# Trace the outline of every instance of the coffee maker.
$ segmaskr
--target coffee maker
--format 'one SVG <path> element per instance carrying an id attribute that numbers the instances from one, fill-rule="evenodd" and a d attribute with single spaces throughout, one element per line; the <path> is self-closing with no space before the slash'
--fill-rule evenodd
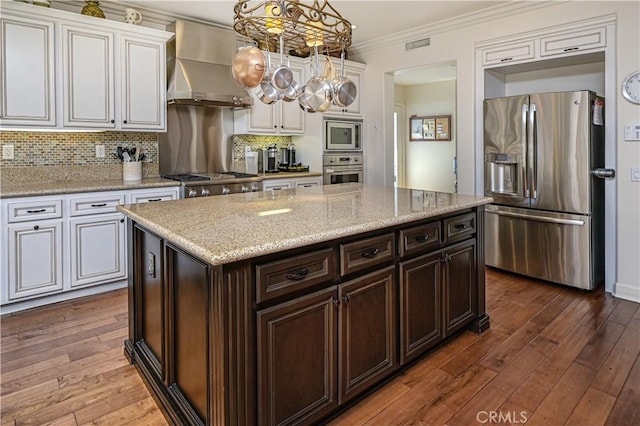
<path id="1" fill-rule="evenodd" d="M 258 150 L 258 168 L 259 172 L 270 173 L 278 172 L 277 161 L 277 149 L 276 145 L 272 145 L 264 149 Z"/>

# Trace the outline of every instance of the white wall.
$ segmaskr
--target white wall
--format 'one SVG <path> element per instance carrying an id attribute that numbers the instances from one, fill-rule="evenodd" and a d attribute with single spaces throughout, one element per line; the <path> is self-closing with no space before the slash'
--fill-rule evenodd
<path id="1" fill-rule="evenodd" d="M 458 24 L 450 23 L 410 34 L 411 39 L 419 39 L 428 35 L 431 39 L 431 46 L 406 52 L 403 47 L 408 38 L 390 38 L 388 43 L 381 42 L 379 47 L 357 53 L 352 59 L 367 63 L 361 90 L 363 97 L 363 116 L 374 125 L 366 127 L 368 147 L 366 153 L 368 183 L 393 185 L 393 82 L 392 73 L 396 70 L 450 61 L 457 63 L 457 115 L 456 126 L 459 172 L 458 181 L 460 193 L 475 193 L 477 176 L 481 176 L 481 172 L 476 171 L 475 159 L 482 148 L 476 142 L 476 108 L 481 99 L 475 99 L 475 85 L 484 83 L 475 79 L 474 47 L 475 43 L 614 14 L 616 21 L 616 53 L 613 65 L 607 64 L 607 79 L 616 78 L 611 87 L 617 89 L 612 93 L 606 93 L 608 106 L 614 105 L 616 111 L 615 127 L 616 168 L 618 173 L 615 183 L 617 191 L 616 211 L 617 217 L 616 243 L 617 249 L 615 295 L 640 302 L 640 183 L 630 181 L 630 167 L 640 166 L 640 143 L 623 141 L 624 124 L 640 124 L 640 106 L 629 103 L 620 96 L 620 85 L 624 77 L 640 67 L 640 27 L 637 20 L 640 15 L 640 1 L 608 1 L 604 2 L 521 2 L 509 4 L 510 8 L 521 7 L 520 13 L 494 14 L 497 18 L 478 15 L 475 21 L 469 18 Z"/>
<path id="2" fill-rule="evenodd" d="M 456 121 L 455 112 L 455 94 L 456 84 L 455 80 L 451 80 L 418 85 L 396 87 L 395 93 L 403 92 L 406 117 L 401 118 L 401 124 L 405 130 L 407 140 L 405 153 L 405 187 L 434 191 L 455 192 L 455 175 L 453 171 L 453 159 L 456 154 L 456 136 L 455 125 Z M 448 141 L 429 142 L 421 141 L 409 141 L 409 117 L 414 115 L 418 116 L 441 115 L 451 115 L 453 127 L 452 140 Z M 399 103 L 398 97 L 394 103 Z"/>

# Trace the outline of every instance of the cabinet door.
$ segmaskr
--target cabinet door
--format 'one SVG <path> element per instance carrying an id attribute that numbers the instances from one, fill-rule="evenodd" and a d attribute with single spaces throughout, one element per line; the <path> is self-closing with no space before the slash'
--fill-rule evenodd
<path id="1" fill-rule="evenodd" d="M 442 252 L 444 304 L 444 333 L 446 337 L 456 332 L 475 318 L 476 294 L 476 240 L 472 239 L 448 248 Z"/>
<path id="2" fill-rule="evenodd" d="M 279 111 L 280 115 L 275 124 L 278 126 L 278 132 L 286 134 L 303 134 L 305 131 L 305 119 L 306 113 L 301 109 L 297 100 L 290 102 L 279 101 Z M 306 83 L 303 65 L 291 64 L 290 68 L 294 76 L 294 79 L 302 85 Z"/>
<path id="3" fill-rule="evenodd" d="M 482 50 L 482 65 L 485 66 L 506 64 L 519 62 L 533 59 L 535 56 L 535 42 L 532 40 L 514 43 L 500 45 L 486 48 Z"/>
<path id="4" fill-rule="evenodd" d="M 62 220 L 49 220 L 8 225 L 9 239 L 8 268 L 9 272 L 9 300 L 13 300 L 55 292 L 63 291 L 62 258 Z"/>
<path id="5" fill-rule="evenodd" d="M 540 56 L 545 57 L 545 56 L 566 55 L 576 52 L 590 50 L 601 49 L 606 46 L 606 27 L 591 28 L 543 37 L 540 40 Z"/>
<path id="6" fill-rule="evenodd" d="M 70 219 L 71 274 L 71 288 L 101 283 L 118 279 L 124 279 L 126 275 L 126 254 L 124 218 L 120 213 Z"/>
<path id="7" fill-rule="evenodd" d="M 32 125 L 55 126 L 54 47 L 54 24 L 50 22 L 37 21 L 28 19 L 6 16 L 0 21 L 1 71 L 0 88 L 1 98 L 0 117 L 2 125 Z"/>
<path id="8" fill-rule="evenodd" d="M 63 122 L 64 126 L 111 128 L 115 128 L 113 73 L 113 33 L 63 25 L 62 29 L 63 37 L 63 100 L 64 118 Z"/>
<path id="9" fill-rule="evenodd" d="M 361 95 L 360 91 L 361 85 L 361 73 L 358 69 L 352 68 L 347 65 L 345 68 L 345 77 L 353 81 L 357 89 L 357 93 L 355 98 L 352 104 L 347 107 L 342 107 L 332 104 L 329 111 L 335 112 L 339 112 L 344 113 L 350 115 L 361 115 L 361 110 L 360 101 Z M 336 70 L 336 73 L 340 73 L 339 66 Z"/>
<path id="10" fill-rule="evenodd" d="M 121 40 L 122 60 L 121 86 L 122 116 L 121 128 L 128 129 L 162 130 L 165 128 L 166 100 L 164 51 L 165 47 L 163 43 L 135 39 L 124 35 Z"/>
<path id="11" fill-rule="evenodd" d="M 335 286 L 327 289 L 257 312 L 258 406 L 259 424 L 265 425 L 288 424 L 311 424 L 330 412 L 337 406 L 336 389 L 336 342 L 337 310 L 334 304 L 336 293 Z"/>
<path id="12" fill-rule="evenodd" d="M 253 104 L 249 110 L 246 110 L 246 115 L 242 115 L 248 120 L 247 131 L 253 133 L 264 133 L 269 134 L 278 132 L 278 127 L 277 122 L 279 103 L 268 105 L 261 102 L 251 90 L 250 92 L 253 100 Z"/>
<path id="13" fill-rule="evenodd" d="M 339 287 L 340 309 L 339 336 L 339 403 L 341 404 L 349 400 L 393 372 L 397 366 L 396 357 L 396 299 L 394 274 L 395 270 L 392 266 L 345 283 Z"/>
<path id="14" fill-rule="evenodd" d="M 442 305 L 441 290 L 442 275 L 441 262 L 441 254 L 439 252 L 432 254 L 428 254 L 400 264 L 400 283 L 399 287 L 400 305 L 400 363 L 404 364 L 424 353 L 443 339 L 441 303 Z"/>

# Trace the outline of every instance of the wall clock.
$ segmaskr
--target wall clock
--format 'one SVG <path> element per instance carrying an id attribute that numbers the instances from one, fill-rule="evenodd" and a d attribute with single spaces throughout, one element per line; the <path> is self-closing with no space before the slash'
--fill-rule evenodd
<path id="1" fill-rule="evenodd" d="M 622 93 L 625 99 L 631 102 L 636 104 L 640 104 L 640 70 L 639 70 L 632 73 L 625 78 L 622 83 Z"/>

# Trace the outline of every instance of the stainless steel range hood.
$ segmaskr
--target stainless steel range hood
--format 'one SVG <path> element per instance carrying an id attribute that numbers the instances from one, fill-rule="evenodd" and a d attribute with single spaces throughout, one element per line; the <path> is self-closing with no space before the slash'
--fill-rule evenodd
<path id="1" fill-rule="evenodd" d="M 167 99 L 170 104 L 213 106 L 246 107 L 251 106 L 251 98 L 245 90 L 238 86 L 232 76 L 231 67 L 236 48 L 236 37 L 234 32 L 202 24 L 180 20 L 176 20 L 168 26 L 167 30 L 175 33 L 175 38 L 167 44 L 167 68 L 168 88 Z"/>

